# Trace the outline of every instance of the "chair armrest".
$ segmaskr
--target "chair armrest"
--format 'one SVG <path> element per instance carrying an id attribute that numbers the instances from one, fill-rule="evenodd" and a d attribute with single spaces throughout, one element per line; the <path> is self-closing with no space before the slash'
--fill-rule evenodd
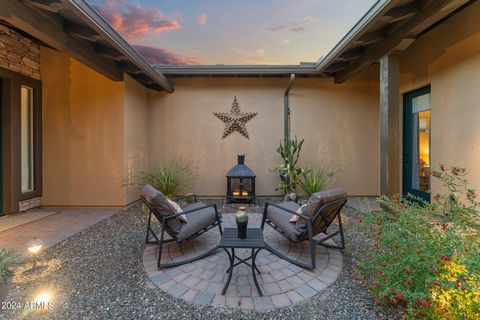
<path id="1" fill-rule="evenodd" d="M 190 210 L 185 211 L 182 213 L 174 215 L 174 216 L 178 216 L 180 215 L 192 213 L 197 211 L 212 207 L 213 207 L 215 212 L 216 220 L 219 221 L 221 220 L 219 215 L 218 212 L 216 204 L 209 204 L 211 205 L 206 205 Z"/>
<path id="2" fill-rule="evenodd" d="M 265 206 L 265 211 L 266 211 L 268 206 L 272 206 L 282 210 L 286 212 L 288 212 L 292 214 L 303 218 L 307 220 L 310 220 L 314 217 L 310 216 L 307 216 L 303 214 L 301 214 L 295 211 L 288 209 L 276 204 L 270 203 L 266 203 Z"/>
<path id="3" fill-rule="evenodd" d="M 210 204 L 212 205 L 205 205 L 200 207 L 185 211 L 182 211 L 184 212 L 178 215 L 186 214 L 201 210 L 211 207 L 213 207 L 215 210 L 216 212 L 216 205 L 214 204 Z"/>

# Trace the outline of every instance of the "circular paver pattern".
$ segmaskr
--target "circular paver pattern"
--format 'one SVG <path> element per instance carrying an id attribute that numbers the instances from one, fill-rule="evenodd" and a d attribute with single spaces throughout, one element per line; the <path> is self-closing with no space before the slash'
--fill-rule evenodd
<path id="1" fill-rule="evenodd" d="M 231 281 L 225 295 L 220 294 L 227 279 L 227 270 L 229 266 L 229 260 L 225 250 L 219 249 L 216 253 L 195 262 L 172 268 L 157 269 L 156 262 L 156 245 L 147 245 L 144 251 L 143 260 L 145 271 L 155 285 L 175 297 L 197 304 L 216 306 L 224 306 L 263 311 L 279 307 L 286 307 L 313 297 L 325 289 L 338 278 L 342 270 L 343 258 L 340 250 L 316 246 L 316 268 L 311 270 L 302 268 L 283 260 L 266 249 L 259 252 L 256 263 L 261 273 L 256 275 L 264 296 L 260 297 L 254 284 L 250 268 L 242 263 L 234 268 Z M 212 229 L 192 241 L 180 246 L 173 242 L 163 245 L 162 263 L 187 259 L 202 253 L 218 244 L 220 237 L 219 229 Z M 288 240 L 266 224 L 264 232 L 265 241 L 274 248 L 297 260 L 307 262 L 309 255 L 309 250 L 307 241 L 300 245 L 291 244 Z M 222 220 L 222 227 L 235 227 L 235 214 L 224 214 Z M 249 227 L 260 227 L 261 215 L 253 212 L 249 217 Z M 245 258 L 251 254 L 249 249 L 236 249 L 236 255 Z M 335 244 L 330 238 L 326 243 Z"/>

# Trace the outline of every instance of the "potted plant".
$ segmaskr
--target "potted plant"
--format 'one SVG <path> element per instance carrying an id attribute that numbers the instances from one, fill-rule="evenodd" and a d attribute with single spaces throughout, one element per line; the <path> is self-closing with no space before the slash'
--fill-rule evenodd
<path id="1" fill-rule="evenodd" d="M 279 186 L 276 190 L 282 189 L 287 200 L 296 200 L 296 189 L 300 181 L 300 176 L 304 173 L 304 169 L 297 167 L 297 165 L 302 147 L 305 139 L 298 141 L 297 137 L 294 139 L 286 139 L 282 142 L 280 144 L 276 151 L 277 151 L 284 161 L 284 163 L 276 167 L 273 171 L 279 174 L 281 180 Z"/>
<path id="2" fill-rule="evenodd" d="M 7 295 L 10 282 L 10 280 L 13 275 L 12 267 L 20 263 L 20 260 L 16 254 L 12 250 L 8 249 L 0 249 L 0 302 L 4 301 Z"/>

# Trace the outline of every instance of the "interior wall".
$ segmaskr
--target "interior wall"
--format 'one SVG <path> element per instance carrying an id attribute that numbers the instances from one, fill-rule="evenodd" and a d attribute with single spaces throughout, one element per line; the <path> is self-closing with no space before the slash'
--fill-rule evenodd
<path id="1" fill-rule="evenodd" d="M 480 127 L 477 122 L 480 117 L 479 103 L 480 99 L 480 24 L 477 19 L 480 11 L 480 3 L 477 2 L 426 34 L 412 45 L 401 57 L 401 92 L 405 93 L 429 85 L 431 86 L 432 105 L 431 118 L 431 156 L 432 166 L 436 169 L 440 165 L 465 167 L 468 171 L 472 188 L 480 189 Z M 438 181 L 434 180 L 432 187 L 433 192 L 442 191 Z"/>
<path id="2" fill-rule="evenodd" d="M 118 206 L 125 205 L 124 184 L 124 141 L 125 129 L 124 120 L 125 116 L 124 83 L 112 81 L 66 55 L 42 46 L 41 51 L 41 64 L 43 99 L 43 205 L 94 206 Z"/>
<path id="3" fill-rule="evenodd" d="M 125 204 L 131 203 L 139 198 L 139 193 L 138 176 L 143 172 L 148 170 L 148 154 L 149 150 L 148 145 L 148 119 L 147 96 L 147 89 L 125 74 L 125 130 L 124 134 L 125 144 L 125 165 L 124 169 L 125 183 Z"/>
<path id="4" fill-rule="evenodd" d="M 281 194 L 274 189 L 278 187 L 279 177 L 271 170 L 283 161 L 275 151 L 283 135 L 283 95 L 289 79 L 248 78 L 198 79 L 172 79 L 176 91 L 172 94 L 152 92 L 149 96 L 149 152 L 151 166 L 177 156 L 184 157 L 193 163 L 199 177 L 195 186 L 189 190 L 201 195 L 222 196 L 226 190 L 225 174 L 236 162 L 237 154 L 246 154 L 245 162 L 257 175 L 257 195 L 270 195 Z M 332 79 L 297 79 L 290 94 L 292 113 L 291 118 L 292 134 L 305 139 L 305 146 L 301 157 L 307 162 L 323 161 L 339 168 L 338 178 L 332 185 L 342 185 L 351 195 L 377 195 L 379 188 L 378 164 L 379 160 L 378 137 L 378 84 L 369 73 L 342 85 L 334 85 Z M 243 112 L 258 112 L 257 116 L 247 123 L 250 140 L 235 132 L 222 140 L 225 124 L 214 116 L 212 112 L 229 112 L 235 95 Z"/>

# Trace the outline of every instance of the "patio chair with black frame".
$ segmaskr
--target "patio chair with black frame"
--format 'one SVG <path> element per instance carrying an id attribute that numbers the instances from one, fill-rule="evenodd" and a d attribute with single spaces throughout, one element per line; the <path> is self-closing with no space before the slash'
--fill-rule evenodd
<path id="1" fill-rule="evenodd" d="M 345 247 L 345 243 L 341 218 L 341 211 L 347 200 L 346 192 L 341 188 L 337 188 L 316 193 L 311 196 L 301 213 L 297 212 L 300 207 L 296 202 L 286 202 L 278 204 L 266 203 L 265 205 L 261 227 L 263 230 L 266 223 L 284 236 L 294 244 L 299 244 L 305 241 L 309 241 L 310 257 L 310 263 L 305 263 L 294 259 L 286 255 L 275 249 L 267 243 L 267 249 L 283 259 L 293 264 L 306 268 L 313 269 L 316 267 L 315 248 L 316 245 L 343 250 Z M 327 234 L 327 229 L 337 217 L 339 230 L 331 234 Z M 327 244 L 326 241 L 337 235 L 340 235 L 341 246 Z M 327 236 L 317 240 L 313 238 L 320 233 L 326 234 Z M 299 217 L 295 223 L 289 221 L 294 216 Z"/>
<path id="2" fill-rule="evenodd" d="M 197 197 L 193 195 L 195 203 L 191 204 L 184 208 L 182 213 L 177 213 L 174 207 L 168 201 L 161 192 L 149 185 L 145 185 L 142 190 L 142 195 L 143 201 L 149 211 L 146 239 L 146 244 L 157 244 L 157 268 L 166 268 L 173 267 L 193 262 L 212 254 L 219 249 L 218 245 L 195 257 L 184 260 L 161 264 L 163 244 L 175 241 L 179 246 L 194 239 L 217 226 L 222 236 L 221 219 L 221 215 L 218 211 L 216 205 L 206 205 L 197 201 Z M 159 234 L 155 232 L 152 223 L 152 215 L 158 220 L 160 225 L 160 230 Z M 179 216 L 186 215 L 188 222 L 184 223 L 179 221 Z M 171 238 L 165 240 L 165 232 Z M 174 200 L 180 200 L 186 197 L 178 197 Z"/>

